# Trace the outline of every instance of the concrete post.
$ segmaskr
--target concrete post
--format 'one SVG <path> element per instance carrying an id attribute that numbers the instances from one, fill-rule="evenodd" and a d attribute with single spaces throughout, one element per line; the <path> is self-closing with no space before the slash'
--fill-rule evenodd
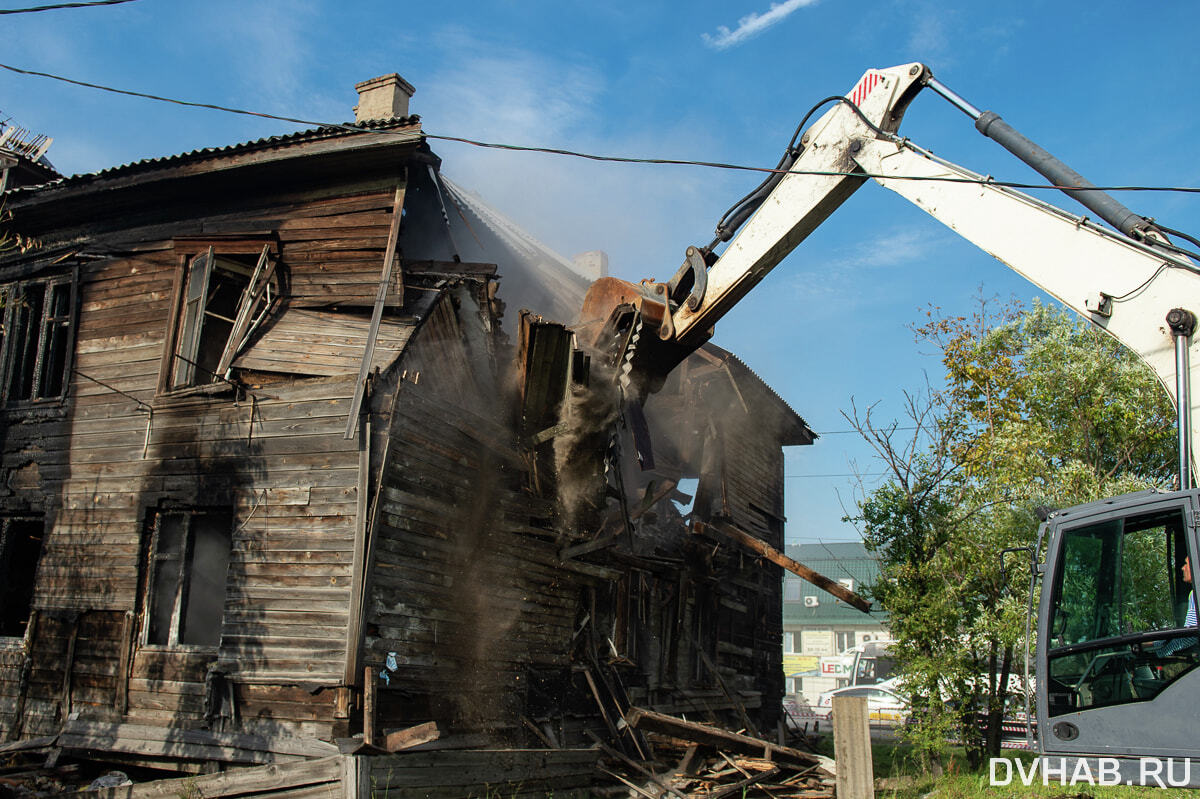
<path id="1" fill-rule="evenodd" d="M 833 700 L 832 713 L 833 717 L 834 751 L 836 766 L 836 794 L 839 799 L 872 799 L 874 794 L 874 780 L 868 708 L 866 697 L 836 696 Z"/>

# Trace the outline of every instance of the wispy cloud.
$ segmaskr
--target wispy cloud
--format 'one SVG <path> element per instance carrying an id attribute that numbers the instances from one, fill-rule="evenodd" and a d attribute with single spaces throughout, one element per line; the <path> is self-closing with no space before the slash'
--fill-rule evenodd
<path id="1" fill-rule="evenodd" d="M 748 15 L 739 19 L 737 27 L 732 30 L 725 26 L 719 26 L 716 35 L 702 34 L 703 41 L 709 46 L 719 50 L 727 49 L 741 43 L 783 20 L 794 12 L 801 8 L 815 4 L 818 0 L 785 0 L 785 2 L 772 4 L 768 11 L 761 13 Z"/>
<path id="2" fill-rule="evenodd" d="M 447 175 L 465 189 L 474 192 L 534 236 L 567 257 L 593 248 L 608 251 L 612 272 L 628 280 L 670 274 L 682 260 L 686 245 L 706 235 L 727 201 L 745 190 L 736 176 L 680 168 L 610 164 L 549 155 L 474 148 L 452 142 L 433 141 Z M 707 138 L 691 118 L 680 118 L 676 124 L 643 129 L 632 119 L 615 125 L 603 117 L 604 99 L 611 89 L 601 66 L 583 58 L 563 59 L 472 37 L 460 31 L 444 32 L 441 43 L 454 58 L 447 58 L 444 65 L 413 81 L 419 87 L 412 104 L 427 133 L 465 136 L 492 141 L 550 146 L 615 155 L 658 155 L 664 151 L 664 142 L 687 142 L 667 148 L 672 154 L 697 155 L 709 151 Z"/>
<path id="3" fill-rule="evenodd" d="M 851 252 L 845 252 L 825 264 L 825 268 L 842 272 L 855 272 L 859 270 L 888 268 L 917 262 L 928 257 L 944 239 L 942 231 L 934 228 L 930 230 L 899 229 L 883 233 L 871 241 L 862 243 Z"/>
<path id="4" fill-rule="evenodd" d="M 883 231 L 850 247 L 838 247 L 830 251 L 800 249 L 793 257 L 800 269 L 790 281 L 795 297 L 801 297 L 811 313 L 821 317 L 888 302 L 896 295 L 898 285 L 908 285 L 946 245 L 948 234 L 934 226 L 919 229 L 895 228 Z"/>
<path id="5" fill-rule="evenodd" d="M 908 45 L 911 52 L 920 54 L 921 59 L 935 63 L 944 68 L 953 49 L 951 45 L 951 28 L 955 27 L 954 14 L 940 9 L 938 14 L 922 14 L 916 15 L 913 28 L 908 39 Z"/>

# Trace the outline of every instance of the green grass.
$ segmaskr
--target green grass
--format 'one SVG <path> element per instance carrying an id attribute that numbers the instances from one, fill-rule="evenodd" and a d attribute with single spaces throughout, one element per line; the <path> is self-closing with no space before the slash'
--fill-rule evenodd
<path id="1" fill-rule="evenodd" d="M 917 760 L 910 746 L 901 743 L 875 742 L 873 749 L 873 765 L 877 788 L 875 795 L 881 799 L 992 799 L 1036 797 L 1040 799 L 1149 799 L 1199 799 L 1200 792 L 1186 788 L 1092 785 L 1085 782 L 1063 785 L 1054 777 L 1045 785 L 1039 772 L 1029 786 L 1022 784 L 1014 764 L 1011 783 L 1006 786 L 991 786 L 987 765 L 981 771 L 971 771 L 961 748 L 952 749 L 943 764 L 944 772 L 939 776 L 928 773 Z M 1033 753 L 1017 750 L 1005 750 L 1001 757 L 1021 760 L 1028 769 L 1034 758 Z M 821 753 L 832 756 L 832 741 L 822 741 L 818 748 Z"/>

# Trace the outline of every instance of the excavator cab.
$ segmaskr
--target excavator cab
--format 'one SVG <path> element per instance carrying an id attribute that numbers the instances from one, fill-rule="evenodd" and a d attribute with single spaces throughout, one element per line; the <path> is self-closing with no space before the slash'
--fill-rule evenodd
<path id="1" fill-rule="evenodd" d="M 1037 727 L 1042 754 L 1114 757 L 1200 758 L 1200 740 L 1195 735 L 1195 719 L 1200 708 L 1200 631 L 1187 613 L 1194 599 L 1195 585 L 1188 565 L 1197 563 L 1196 513 L 1200 505 L 1200 490 L 1144 492 L 1078 506 L 1052 514 L 1043 525 L 1038 543 L 1045 542 L 1045 564 L 1035 568 L 1029 603 L 1038 602 L 1035 666 L 1039 698 Z"/>

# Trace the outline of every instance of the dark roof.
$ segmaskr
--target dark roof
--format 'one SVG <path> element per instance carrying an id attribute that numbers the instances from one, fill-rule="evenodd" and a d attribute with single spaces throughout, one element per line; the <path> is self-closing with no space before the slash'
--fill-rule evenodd
<path id="1" fill-rule="evenodd" d="M 734 354 L 708 341 L 703 347 L 723 360 L 734 376 L 754 380 L 776 404 L 788 421 L 787 429 L 782 432 L 781 444 L 785 446 L 804 445 L 812 444 L 818 436 L 807 424 L 805 420 L 764 380 L 743 361 Z"/>
<path id="2" fill-rule="evenodd" d="M 13 195 L 22 195 L 31 191 L 52 187 L 73 187 L 115 177 L 121 177 L 189 163 L 327 139 L 402 129 L 419 128 L 419 116 L 412 115 L 405 117 L 325 126 L 218 147 L 207 147 L 179 154 L 145 159 L 104 169 L 97 172 L 78 174 L 34 186 L 25 186 L 9 193 Z"/>
<path id="3" fill-rule="evenodd" d="M 868 551 L 862 542 L 835 542 L 786 546 L 785 555 L 831 579 L 852 578 L 854 591 L 860 594 L 879 577 L 879 558 Z M 784 601 L 783 619 L 786 624 L 841 624 L 886 623 L 886 612 L 874 609 L 869 616 L 837 599 L 827 592 L 789 573 L 784 579 L 801 581 L 800 599 Z M 807 597 L 817 596 L 817 606 L 806 607 L 803 599 Z"/>
<path id="4" fill-rule="evenodd" d="M 36 160 L 31 159 L 25 153 L 5 147 L 0 149 L 0 162 L 7 161 L 11 169 L 8 186 L 12 187 L 11 191 L 24 186 L 35 185 L 59 179 L 63 177 L 44 156 Z"/>

